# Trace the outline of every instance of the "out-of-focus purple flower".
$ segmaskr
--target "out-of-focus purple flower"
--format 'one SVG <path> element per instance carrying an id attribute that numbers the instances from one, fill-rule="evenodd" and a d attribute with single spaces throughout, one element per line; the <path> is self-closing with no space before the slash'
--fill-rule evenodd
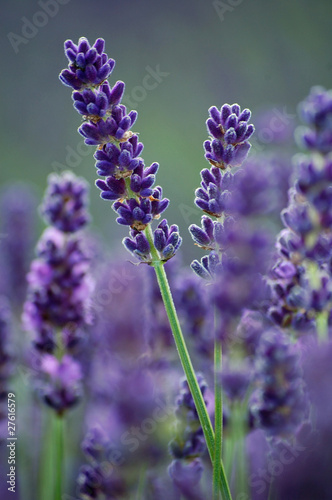
<path id="1" fill-rule="evenodd" d="M 91 48 L 87 39 L 81 36 L 77 45 L 71 40 L 66 40 L 64 46 L 66 55 L 69 61 L 68 69 L 61 71 L 59 78 L 66 85 L 71 87 L 76 90 L 80 90 L 86 87 L 92 87 L 99 86 L 111 73 L 115 64 L 114 59 L 108 59 L 107 54 L 103 52 L 105 43 L 103 39 L 98 38 Z"/>
<path id="2" fill-rule="evenodd" d="M 117 146 L 111 142 L 106 144 L 100 149 L 97 150 L 94 156 L 96 160 L 96 166 L 98 175 L 104 176 L 111 175 L 117 178 L 128 177 L 137 167 L 143 163 L 143 160 L 139 156 L 143 149 L 143 144 L 138 141 L 138 136 L 134 134 L 126 141 L 121 143 Z"/>
<path id="3" fill-rule="evenodd" d="M 331 468 L 332 452 L 332 439 L 331 424 L 332 412 L 331 397 L 332 371 L 331 367 L 332 345 L 329 341 L 320 346 L 311 345 L 306 352 L 304 362 L 304 378 L 312 407 L 311 414 L 313 418 L 311 424 L 315 430 L 311 429 L 310 423 L 306 423 L 297 433 L 298 450 L 293 461 L 285 467 L 282 474 L 276 479 L 276 493 L 278 497 L 287 500 L 298 498 L 302 500 L 320 499 L 329 500 L 332 488 Z"/>
<path id="4" fill-rule="evenodd" d="M 10 298 L 14 305 L 20 307 L 24 299 L 26 291 L 26 281 L 25 277 L 28 271 L 29 263 L 33 253 L 33 243 L 35 235 L 35 213 L 37 209 L 37 203 L 33 191 L 27 186 L 23 184 L 13 184 L 6 187 L 6 191 L 2 193 L 0 202 L 1 208 L 0 252 L 3 284 L 1 282 L 1 292 Z"/>
<path id="5" fill-rule="evenodd" d="M 110 142 L 127 141 L 131 136 L 130 128 L 133 126 L 137 118 L 137 111 L 131 111 L 127 114 L 126 106 L 120 104 L 113 107 L 111 115 L 105 119 L 101 119 L 95 122 L 95 121 L 84 122 L 78 129 L 79 133 L 83 136 L 86 144 L 94 146 L 103 146 Z"/>
<path id="6" fill-rule="evenodd" d="M 311 90 L 310 94 L 304 101 L 299 104 L 299 113 L 302 120 L 310 127 L 300 127 L 297 131 L 297 137 L 299 144 L 307 149 L 317 151 L 324 155 L 329 153 L 332 149 L 332 91 L 319 86 L 314 86 Z"/>
<path id="7" fill-rule="evenodd" d="M 264 301 L 268 300 L 268 287 L 263 275 L 267 272 L 270 262 L 270 258 L 271 244 L 269 236 L 264 232 L 259 230 L 253 231 L 249 230 L 241 223 L 232 226 L 227 235 L 226 243 L 227 251 L 223 254 L 221 266 L 216 277 L 212 292 L 215 304 L 220 312 L 223 323 L 226 330 L 229 322 L 233 323 L 236 318 L 241 314 L 244 309 L 249 309 L 260 307 Z"/>
<path id="8" fill-rule="evenodd" d="M 237 368 L 224 367 L 219 375 L 222 387 L 224 394 L 228 397 L 230 401 L 238 400 L 242 400 L 246 394 L 247 391 L 252 380 L 252 374 L 250 368 L 245 366 Z"/>
<path id="9" fill-rule="evenodd" d="M 294 127 L 294 121 L 295 115 L 291 116 L 284 113 L 285 109 L 281 109 L 275 106 L 273 109 L 263 109 L 256 113 L 255 114 L 255 123 L 256 135 L 262 144 L 280 145 L 288 142 L 293 139 Z"/>
<path id="10" fill-rule="evenodd" d="M 214 105 L 209 110 L 210 117 L 206 122 L 208 131 L 214 139 L 205 141 L 204 145 L 206 159 L 213 165 L 224 170 L 227 166 L 237 166 L 241 165 L 247 156 L 251 146 L 248 140 L 254 132 L 254 126 L 248 123 L 252 114 L 247 108 L 242 111 L 238 104 L 229 105 L 225 103 L 219 111 Z"/>
<path id="11" fill-rule="evenodd" d="M 258 349 L 256 361 L 256 367 L 257 388 L 251 402 L 251 411 L 256 420 L 256 425 L 264 429 L 270 436 L 279 435 L 287 436 L 293 433 L 304 418 L 306 405 L 303 389 L 303 380 L 300 365 L 299 353 L 296 346 L 291 343 L 283 332 L 277 329 L 266 332 L 262 337 Z"/>
<path id="12" fill-rule="evenodd" d="M 7 424 L 8 418 L 8 397 L 7 399 L 8 390 L 7 386 L 9 379 L 13 372 L 13 357 L 10 351 L 10 345 L 11 313 L 8 301 L 5 297 L 0 296 L 0 442 L 8 436 L 8 428 Z"/>
<path id="13" fill-rule="evenodd" d="M 196 497 L 188 496 L 190 491 L 194 491 L 193 488 L 198 488 L 203 470 L 202 462 L 199 457 L 202 455 L 206 447 L 203 433 L 195 406 L 187 381 L 182 380 L 180 392 L 176 400 L 176 408 L 175 412 L 176 418 L 176 437 L 170 442 L 169 447 L 170 452 L 174 459 L 168 470 L 170 476 L 174 484 L 186 498 L 201 498 L 200 496 Z M 207 387 L 206 382 L 201 374 L 197 374 L 197 380 L 202 392 L 203 398 Z"/>
<path id="14" fill-rule="evenodd" d="M 122 96 L 124 92 L 124 82 L 118 81 L 111 89 L 108 82 L 103 83 L 98 90 L 93 90 L 90 88 L 85 89 L 81 92 L 77 91 L 73 93 L 72 97 L 74 101 L 74 108 L 87 119 L 93 120 L 97 120 L 104 117 L 105 115 L 110 114 L 113 106 L 118 105 L 121 101 Z"/>
<path id="15" fill-rule="evenodd" d="M 177 276 L 175 286 L 174 299 L 179 316 L 183 323 L 184 331 L 192 337 L 195 347 L 200 354 L 206 357 L 211 357 L 213 350 L 213 314 L 211 310 L 211 306 L 209 293 L 209 289 L 203 281 L 193 274 L 182 273 Z"/>
<path id="16" fill-rule="evenodd" d="M 198 457 L 189 462 L 185 462 L 177 459 L 172 461 L 168 469 L 169 474 L 180 495 L 189 500 L 203 500 L 203 495 L 200 489 L 199 485 L 203 472 L 203 466 L 202 462 Z"/>
<path id="17" fill-rule="evenodd" d="M 258 311 L 251 310 L 245 309 L 242 314 L 237 328 L 236 335 L 236 340 L 241 341 L 242 345 L 250 356 L 255 356 L 256 350 L 259 344 L 260 339 L 263 333 L 269 326 L 264 315 Z"/>
<path id="18" fill-rule="evenodd" d="M 64 233 L 74 233 L 86 225 L 90 219 L 87 211 L 88 197 L 88 183 L 82 178 L 75 177 L 71 172 L 65 172 L 61 175 L 51 174 L 48 181 L 48 187 L 44 198 L 44 202 L 41 207 L 41 213 L 47 223 L 55 227 Z"/>
<path id="19" fill-rule="evenodd" d="M 183 380 L 181 384 L 180 392 L 176 400 L 176 407 L 175 414 L 177 419 L 176 424 L 176 436 L 170 443 L 169 447 L 171 455 L 177 459 L 191 459 L 200 456 L 205 450 L 205 442 L 203 433 L 195 406 L 187 381 Z M 197 374 L 197 380 L 203 396 L 207 388 L 206 382 L 201 374 Z"/>
<path id="20" fill-rule="evenodd" d="M 74 239 L 68 240 L 65 234 L 53 228 L 48 228 L 44 233 L 38 245 L 38 257 L 32 264 L 28 277 L 28 294 L 24 310 L 23 320 L 26 329 L 34 333 L 36 345 L 39 349 L 50 351 L 49 336 L 52 329 L 69 327 L 78 329 L 90 322 L 90 318 L 88 306 L 88 301 L 92 288 L 92 282 L 88 273 L 89 265 L 89 259 L 85 254 L 80 240 Z M 49 332 L 45 340 L 45 331 Z"/>
<path id="21" fill-rule="evenodd" d="M 326 160 L 322 165 L 313 159 L 307 158 L 303 158 L 298 161 L 298 177 L 296 183 L 296 189 L 298 193 L 306 198 L 314 208 L 319 219 L 319 224 L 322 228 L 331 230 L 332 226 L 332 211 L 331 207 L 332 203 L 332 161 Z"/>
<path id="22" fill-rule="evenodd" d="M 60 414 L 77 403 L 81 395 L 81 387 L 80 383 L 82 378 L 82 374 L 80 364 L 68 355 L 64 355 L 60 361 L 54 355 L 44 354 L 41 359 L 40 366 L 40 374 L 46 376 L 46 381 L 42 384 L 41 391 L 41 395 L 46 403 Z"/>

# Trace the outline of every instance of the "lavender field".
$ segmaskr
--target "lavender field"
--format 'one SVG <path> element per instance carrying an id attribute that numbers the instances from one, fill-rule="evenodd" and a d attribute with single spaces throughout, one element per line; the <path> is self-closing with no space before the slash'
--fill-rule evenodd
<path id="1" fill-rule="evenodd" d="M 4 85 L 0 198 L 0 499 L 30 500 L 332 500 L 332 117 L 329 3 L 322 0 L 320 11 L 307 2 L 281 3 L 268 9 L 263 1 L 165 2 L 103 2 L 48 0 L 4 5 L 3 41 L 7 54 L 4 60 L 13 75 Z"/>

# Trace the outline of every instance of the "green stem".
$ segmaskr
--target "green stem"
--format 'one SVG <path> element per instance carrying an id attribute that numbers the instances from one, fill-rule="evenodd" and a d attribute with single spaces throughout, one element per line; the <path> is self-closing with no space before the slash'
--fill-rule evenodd
<path id="1" fill-rule="evenodd" d="M 221 386 L 219 380 L 222 362 L 222 351 L 221 342 L 215 337 L 214 356 L 214 374 L 215 396 L 215 454 L 213 468 L 213 500 L 219 500 L 219 479 L 221 474 L 222 452 L 222 438 L 223 418 L 222 397 Z"/>
<path id="2" fill-rule="evenodd" d="M 43 434 L 42 445 L 39 469 L 39 499 L 42 500 L 49 497 L 51 492 L 53 492 L 54 488 L 54 471 L 53 448 L 53 436 L 52 427 L 54 415 L 53 415 L 50 410 L 44 412 L 43 427 Z"/>
<path id="3" fill-rule="evenodd" d="M 242 402 L 235 402 L 234 405 L 233 417 L 234 419 L 234 428 L 236 443 L 237 455 L 236 466 L 237 468 L 236 473 L 237 481 L 236 479 L 237 490 L 237 494 L 242 495 L 246 498 L 249 498 L 248 483 L 248 475 L 246 457 L 246 405 Z"/>
<path id="4" fill-rule="evenodd" d="M 64 466 L 64 417 L 61 415 L 55 415 L 54 424 L 54 447 L 55 467 L 54 471 L 55 479 L 54 500 L 61 500 L 63 491 Z"/>
<path id="5" fill-rule="evenodd" d="M 196 408 L 203 431 L 212 463 L 214 462 L 215 439 L 213 429 L 199 385 L 196 378 L 195 373 L 186 345 L 179 322 L 168 281 L 163 265 L 153 244 L 153 238 L 150 224 L 145 230 L 145 234 L 150 244 L 151 252 L 153 259 L 152 264 L 154 268 L 170 325 L 178 352 Z M 231 500 L 231 496 L 227 480 L 225 474 L 222 462 L 221 461 L 220 485 L 222 496 L 224 500 Z"/>

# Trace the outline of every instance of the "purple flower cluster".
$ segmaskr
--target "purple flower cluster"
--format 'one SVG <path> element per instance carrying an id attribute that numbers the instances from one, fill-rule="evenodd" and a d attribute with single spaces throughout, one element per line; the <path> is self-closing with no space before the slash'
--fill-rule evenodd
<path id="1" fill-rule="evenodd" d="M 36 229 L 34 220 L 37 204 L 34 193 L 30 187 L 19 183 L 6 186 L 6 191 L 2 194 L 0 202 L 1 214 L 0 243 L 1 275 L 1 293 L 9 298 L 16 308 L 21 309 L 26 293 L 26 281 L 25 277 L 28 271 L 30 261 L 33 255 L 33 247 Z"/>
<path id="2" fill-rule="evenodd" d="M 88 145 L 98 146 L 95 154 L 97 174 L 106 178 L 96 180 L 96 185 L 101 191 L 101 198 L 113 202 L 113 208 L 117 215 L 117 223 L 131 227 L 130 237 L 124 240 L 125 247 L 142 262 L 151 264 L 156 258 L 164 262 L 173 257 L 182 242 L 176 225 L 169 226 L 166 220 L 162 221 L 155 231 L 153 237 L 142 233 L 155 220 L 168 208 L 169 200 L 163 197 L 162 188 L 158 186 L 154 187 L 155 177 L 159 167 L 157 162 L 146 168 L 140 155 L 144 145 L 138 141 L 138 135 L 130 131 L 137 118 L 137 111 L 127 112 L 126 108 L 121 102 L 124 91 L 124 82 L 118 82 L 111 88 L 106 80 L 113 69 L 114 62 L 104 54 L 104 40 L 98 38 L 92 48 L 86 39 L 81 38 L 77 47 L 71 40 L 65 41 L 65 52 L 70 62 L 69 67 L 61 72 L 60 78 L 63 83 L 74 88 L 73 96 L 75 108 L 85 119 L 79 130 Z"/>
<path id="3" fill-rule="evenodd" d="M 252 135 L 254 131 L 254 126 L 248 123 L 251 116 L 250 110 L 244 109 L 241 113 L 241 107 L 237 104 L 230 105 L 225 103 L 219 111 L 214 105 L 209 110 L 210 117 L 206 123 L 208 131 L 211 135 L 213 139 L 205 141 L 204 146 L 206 159 L 213 165 L 224 170 L 228 166 L 237 166 L 241 165 L 247 156 L 251 146 L 248 140 Z"/>
<path id="4" fill-rule="evenodd" d="M 95 427 L 89 431 L 82 444 L 82 449 L 89 463 L 80 468 L 77 484 L 77 492 L 83 500 L 97 499 L 100 495 L 104 495 L 108 498 L 115 498 L 125 493 L 125 485 L 120 476 L 116 474 L 110 461 L 110 456 L 112 456 L 112 444 L 100 427 Z"/>
<path id="5" fill-rule="evenodd" d="M 251 411 L 258 426 L 264 428 L 269 435 L 291 435 L 303 420 L 306 406 L 303 388 L 303 380 L 300 365 L 299 353 L 295 345 L 292 345 L 286 335 L 282 331 L 274 329 L 267 332 L 262 336 L 257 352 L 256 361 L 256 368 L 257 388 L 252 398 L 251 405 Z"/>
<path id="6" fill-rule="evenodd" d="M 301 127 L 297 132 L 298 141 L 300 145 L 311 151 L 316 151 L 326 156 L 332 149 L 332 91 L 319 86 L 315 86 L 311 90 L 310 94 L 304 101 L 299 104 L 299 112 L 300 116 L 307 127 Z"/>
<path id="7" fill-rule="evenodd" d="M 37 245 L 37 257 L 32 263 L 28 278 L 28 291 L 24 308 L 23 319 L 25 329 L 34 334 L 34 346 L 39 354 L 35 363 L 42 380 L 40 387 L 45 402 L 60 413 L 71 406 L 77 401 L 79 393 L 79 383 L 82 377 L 80 365 L 70 354 L 80 341 L 85 327 L 91 321 L 88 305 L 92 289 L 92 282 L 89 272 L 89 259 L 84 249 L 82 237 L 76 232 L 88 222 L 86 210 L 86 182 L 65 172 L 62 176 L 51 175 L 42 208 L 45 219 L 52 225 L 45 230 Z"/>
<path id="8" fill-rule="evenodd" d="M 104 53 L 104 41 L 101 39 L 97 39 L 92 47 L 86 38 L 83 37 L 79 39 L 78 45 L 74 44 L 71 40 L 67 40 L 64 45 L 65 49 L 65 53 L 69 61 L 69 67 L 61 72 L 60 77 L 61 81 L 66 85 L 71 87 L 76 90 L 81 90 L 87 87 L 93 87 L 98 86 L 106 80 L 111 73 L 115 65 L 115 61 L 108 58 L 106 53 Z"/>
<path id="9" fill-rule="evenodd" d="M 330 316 L 332 298 L 331 261 L 332 263 L 331 244 L 332 214 L 331 210 L 332 174 L 332 165 L 327 153 L 332 150 L 332 143 L 326 141 L 323 149 L 317 146 L 310 148 L 316 150 L 316 156 L 298 156 L 296 161 L 297 175 L 294 185 L 289 191 L 289 204 L 281 213 L 285 228 L 279 234 L 277 246 L 279 256 L 270 274 L 270 282 L 272 293 L 272 302 L 269 312 L 270 317 L 279 325 L 290 326 L 299 332 L 314 332 L 318 327 L 318 317 L 322 314 Z M 312 128 L 311 132 L 317 135 L 318 143 L 321 137 L 327 137 L 330 132 L 331 100 L 331 93 L 314 87 L 308 98 L 300 105 L 301 116 Z M 331 321 L 329 317 L 325 329 L 329 327 Z"/>
<path id="10" fill-rule="evenodd" d="M 44 203 L 41 208 L 41 213 L 46 222 L 60 231 L 64 233 L 73 233 L 84 227 L 89 221 L 89 216 L 87 211 L 88 205 L 88 184 L 84 179 L 75 177 L 71 172 L 64 172 L 61 176 L 54 174 L 50 175 L 49 180 L 48 188 L 45 196 Z"/>
<path id="11" fill-rule="evenodd" d="M 185 379 L 181 384 L 180 392 L 176 400 L 176 408 L 175 412 L 176 418 L 176 437 L 170 442 L 169 447 L 170 452 L 173 457 L 173 461 L 169 467 L 169 474 L 175 486 L 181 493 L 187 497 L 189 491 L 199 487 L 199 483 L 203 472 L 203 466 L 200 457 L 204 452 L 206 447 L 203 433 L 193 399 L 191 395 L 187 381 Z M 201 374 L 197 374 L 197 378 L 203 397 L 207 387 L 205 380 Z"/>

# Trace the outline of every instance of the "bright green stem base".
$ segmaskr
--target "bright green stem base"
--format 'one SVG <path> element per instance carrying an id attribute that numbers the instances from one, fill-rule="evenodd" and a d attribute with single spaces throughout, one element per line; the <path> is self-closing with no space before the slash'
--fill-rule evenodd
<path id="1" fill-rule="evenodd" d="M 55 478 L 54 500 L 61 500 L 62 498 L 64 479 L 64 470 L 65 472 L 64 463 L 64 416 L 55 415 L 54 422 L 54 446 L 55 468 L 54 472 Z"/>
<path id="2" fill-rule="evenodd" d="M 215 438 L 214 433 L 201 391 L 199 387 L 191 361 L 180 326 L 166 274 L 162 263 L 158 257 L 153 262 L 154 267 L 163 300 L 178 352 L 197 411 L 204 434 L 212 463 L 214 462 L 215 450 Z M 219 484 L 223 500 L 231 500 L 231 496 L 227 480 L 225 474 L 222 462 L 220 462 L 220 473 Z M 146 232 L 152 249 L 153 245 L 151 238 L 151 233 Z"/>
<path id="3" fill-rule="evenodd" d="M 221 474 L 222 452 L 222 437 L 223 417 L 222 398 L 221 385 L 219 381 L 219 375 L 221 370 L 222 358 L 222 352 L 221 343 L 216 338 L 214 349 L 214 374 L 215 396 L 215 453 L 213 469 L 213 500 L 219 500 L 219 479 Z"/>

